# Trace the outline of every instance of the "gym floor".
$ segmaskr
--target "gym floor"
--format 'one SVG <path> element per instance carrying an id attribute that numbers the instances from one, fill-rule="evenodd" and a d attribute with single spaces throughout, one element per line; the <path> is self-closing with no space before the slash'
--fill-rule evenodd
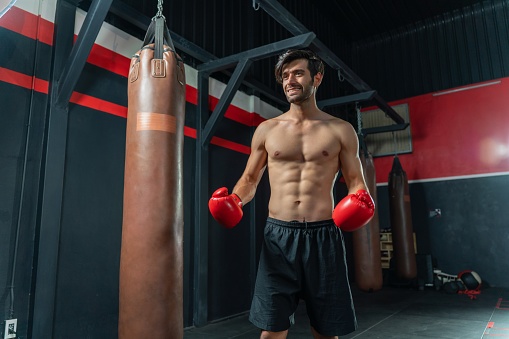
<path id="1" fill-rule="evenodd" d="M 342 338 L 374 338 L 389 339 L 393 338 L 410 339 L 429 338 L 467 339 L 509 338 L 509 289 L 504 288 L 488 287 L 481 289 L 480 294 L 470 296 L 465 294 L 448 294 L 443 290 L 436 290 L 430 286 L 422 290 L 404 287 L 385 287 L 381 290 L 373 293 L 365 293 L 352 288 L 358 323 L 358 330 Z M 183 339 L 224 339 L 228 338 L 245 339 L 254 339 L 259 338 L 260 331 L 247 321 L 249 317 L 245 314 L 228 320 L 219 321 L 200 328 L 186 328 Z M 288 339 L 312 338 L 310 332 L 304 304 L 301 302 L 295 315 L 295 324 L 289 330 Z"/>

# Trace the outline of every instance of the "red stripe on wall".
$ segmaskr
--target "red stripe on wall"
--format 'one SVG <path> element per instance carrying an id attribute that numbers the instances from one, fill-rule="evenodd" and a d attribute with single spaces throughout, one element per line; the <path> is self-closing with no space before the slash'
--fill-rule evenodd
<path id="1" fill-rule="evenodd" d="M 0 19 L 0 27 L 2 27 L 30 38 L 34 40 L 38 40 L 51 46 L 53 42 L 53 32 L 54 24 L 40 17 L 14 6 L 13 5 Z"/>
<path id="2" fill-rule="evenodd" d="M 127 116 L 127 107 L 109 102 L 98 98 L 77 92 L 73 92 L 70 99 L 70 102 L 78 105 L 118 116 L 126 118 Z M 32 82 L 35 91 L 48 94 L 49 83 L 47 81 L 35 78 L 35 79 L 27 75 L 4 68 L 0 66 L 0 81 L 8 83 L 28 89 L 32 89 Z M 210 140 L 212 144 L 226 148 L 245 154 L 250 154 L 250 147 L 218 137 L 214 137 Z M 184 135 L 196 139 L 197 133 L 195 129 L 185 126 L 184 129 Z"/>
<path id="3" fill-rule="evenodd" d="M 257 126 L 266 119 L 262 117 L 256 113 L 250 113 L 234 105 L 230 105 L 227 109 L 225 113 L 225 117 L 229 119 L 243 124 L 249 126 Z M 197 89 L 191 86 L 187 85 L 186 88 L 186 101 L 195 105 L 199 104 L 198 103 L 198 93 Z M 209 110 L 213 111 L 217 105 L 220 100 L 212 96 L 209 96 Z"/>
<path id="4" fill-rule="evenodd" d="M 126 118 L 127 116 L 127 107 L 116 104 L 97 98 L 85 94 L 74 92 L 73 93 L 70 99 L 70 102 L 86 107 L 101 111 L 107 113 Z"/>
<path id="5" fill-rule="evenodd" d="M 34 81 L 34 90 L 38 92 L 48 94 L 49 92 L 49 83 L 48 81 L 37 78 L 35 78 Z"/>
<path id="6" fill-rule="evenodd" d="M 29 89 L 32 89 L 32 85 L 33 77 L 17 72 L 10 70 L 6 68 L 0 67 L 0 81 L 1 81 Z"/>
<path id="7" fill-rule="evenodd" d="M 30 38 L 36 41 L 37 35 L 37 23 L 38 17 L 35 15 L 13 6 L 10 10 L 6 12 L 0 19 L 0 26 L 12 31 L 16 32 Z"/>
<path id="8" fill-rule="evenodd" d="M 130 59 L 125 57 L 106 48 L 96 44 L 94 45 L 87 60 L 89 63 L 108 70 L 108 71 L 127 77 L 128 75 L 130 64 Z"/>
<path id="9" fill-rule="evenodd" d="M 16 7 L 12 7 L 0 20 L 0 26 L 17 33 L 49 45 L 53 45 L 54 24 L 40 17 Z M 130 64 L 130 59 L 95 43 L 86 62 L 127 78 Z M 83 93 L 73 92 L 69 102 L 125 118 L 127 114 L 127 107 L 112 103 Z M 33 89 L 38 92 L 48 94 L 50 82 L 0 67 L 0 81 L 8 83 L 29 89 Z M 250 126 L 255 126 L 265 120 L 257 114 L 248 112 L 231 104 L 225 114 L 225 118 Z M 217 137 L 213 137 L 210 143 L 246 154 L 250 153 L 250 147 Z M 197 105 L 197 89 L 186 84 L 186 101 Z M 196 130 L 185 126 L 184 134 L 189 137 L 196 138 Z M 209 96 L 209 108 L 211 112 L 217 105 L 219 99 Z"/>
<path id="10" fill-rule="evenodd" d="M 240 144 L 224 139 L 217 137 L 212 137 L 211 141 L 209 141 L 213 144 L 226 148 L 242 153 L 246 154 L 250 154 L 250 147 Z"/>
<path id="11" fill-rule="evenodd" d="M 0 20 L 0 26 L 35 40 L 38 35 L 38 40 L 49 45 L 53 45 L 53 36 L 54 24 L 33 14 L 13 6 Z M 130 59 L 104 47 L 95 43 L 86 62 L 105 69 L 116 74 L 127 77 L 129 71 Z M 250 126 L 258 126 L 264 119 L 258 114 L 248 112 L 234 105 L 230 105 L 225 113 L 225 117 L 231 120 Z M 186 101 L 196 105 L 197 103 L 197 89 L 188 85 L 186 87 Z M 220 99 L 210 96 L 209 101 L 209 108 L 212 112 Z M 37 31 L 37 23 L 39 20 L 39 31 Z M 119 115 L 116 109 L 114 109 L 115 115 Z"/>
<path id="12" fill-rule="evenodd" d="M 39 18 L 39 23 L 38 40 L 41 42 L 51 46 L 53 45 L 54 27 L 53 23 L 40 17 Z"/>

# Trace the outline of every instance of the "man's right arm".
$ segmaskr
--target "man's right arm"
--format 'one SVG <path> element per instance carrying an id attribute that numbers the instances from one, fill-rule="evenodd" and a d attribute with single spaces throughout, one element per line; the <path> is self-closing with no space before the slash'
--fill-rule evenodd
<path id="1" fill-rule="evenodd" d="M 228 195 L 228 190 L 225 186 L 215 191 L 209 202 L 209 209 L 215 220 L 225 227 L 231 228 L 237 225 L 243 216 L 242 207 L 254 198 L 257 187 L 266 167 L 267 161 L 267 153 L 265 149 L 265 139 L 267 127 L 266 122 L 260 125 L 256 130 L 253 136 L 251 144 L 251 152 L 247 162 L 246 167 L 241 177 L 233 189 L 232 193 Z"/>

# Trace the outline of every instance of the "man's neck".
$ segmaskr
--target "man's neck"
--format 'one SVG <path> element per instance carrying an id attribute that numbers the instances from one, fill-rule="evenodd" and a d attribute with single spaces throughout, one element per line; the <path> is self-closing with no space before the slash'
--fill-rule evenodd
<path id="1" fill-rule="evenodd" d="M 316 101 L 310 98 L 303 102 L 297 103 L 291 103 L 289 111 L 290 115 L 298 119 L 299 120 L 303 120 L 312 118 L 320 114 L 321 112 L 316 105 Z"/>

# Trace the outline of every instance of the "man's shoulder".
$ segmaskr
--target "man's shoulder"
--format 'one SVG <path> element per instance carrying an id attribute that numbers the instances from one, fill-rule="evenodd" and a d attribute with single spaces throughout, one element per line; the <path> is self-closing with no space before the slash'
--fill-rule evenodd
<path id="1" fill-rule="evenodd" d="M 325 119 L 324 119 L 326 123 L 327 123 L 334 127 L 343 128 L 351 126 L 351 124 L 347 121 L 337 117 L 331 115 L 327 115 L 329 116 Z"/>
<path id="2" fill-rule="evenodd" d="M 257 129 L 262 129 L 267 130 L 265 129 L 270 129 L 277 125 L 281 120 L 279 117 L 275 117 L 263 121 L 258 125 Z"/>

